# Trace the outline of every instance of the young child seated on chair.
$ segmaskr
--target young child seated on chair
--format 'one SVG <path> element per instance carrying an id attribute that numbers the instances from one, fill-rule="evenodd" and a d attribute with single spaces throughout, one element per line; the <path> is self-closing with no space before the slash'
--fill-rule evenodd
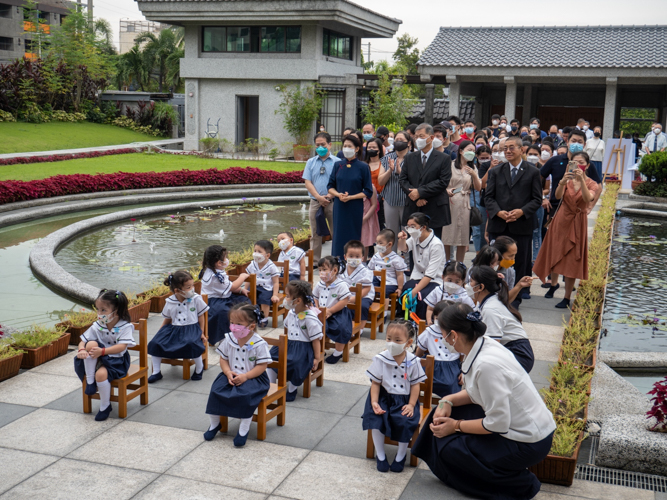
<path id="1" fill-rule="evenodd" d="M 369 309 L 375 298 L 375 290 L 373 284 L 373 273 L 369 268 L 362 264 L 364 249 L 363 245 L 360 241 L 352 240 L 345 244 L 344 249 L 346 268 L 340 276 L 350 289 L 358 283 L 361 283 L 362 287 L 361 297 L 356 297 L 351 291 L 349 303 L 354 305 L 356 300 L 361 300 L 361 329 L 363 332 L 369 313 Z"/>
<path id="2" fill-rule="evenodd" d="M 425 303 L 427 304 L 426 321 L 428 325 L 435 323 L 433 312 L 435 305 L 443 300 L 447 300 L 456 303 L 461 302 L 474 307 L 474 303 L 467 293 L 464 287 L 467 271 L 464 264 L 454 261 L 450 261 L 446 263 L 443 273 L 443 284 L 429 293 L 425 299 Z"/>
<path id="3" fill-rule="evenodd" d="M 273 249 L 273 244 L 267 240 L 258 240 L 254 246 L 253 261 L 246 268 L 247 274 L 256 274 L 256 286 L 257 298 L 256 303 L 260 305 L 264 317 L 260 321 L 259 326 L 264 327 L 268 324 L 269 309 L 271 304 L 278 301 L 279 280 L 280 272 L 274 263 L 270 259 Z"/>
<path id="4" fill-rule="evenodd" d="M 212 440 L 221 428 L 220 417 L 223 416 L 241 419 L 238 432 L 233 441 L 235 447 L 241 447 L 245 445 L 254 413 L 261 401 L 268 393 L 271 384 L 265 370 L 271 361 L 269 346 L 255 331 L 261 317 L 259 307 L 251 304 L 237 304 L 230 310 L 230 326 L 231 334 L 227 335 L 216 350 L 220 355 L 220 364 L 222 371 L 213 382 L 206 409 L 210 419 L 209 429 L 204 433 L 204 438 L 208 441 Z"/>
<path id="5" fill-rule="evenodd" d="M 75 371 L 81 380 L 86 379 L 85 394 L 91 396 L 99 391 L 100 397 L 100 409 L 94 420 L 102 421 L 108 418 L 112 410 L 110 403 L 111 387 L 110 382 L 126 376 L 130 367 L 131 359 L 127 348 L 136 345 L 133 335 L 134 328 L 128 310 L 128 300 L 123 292 L 103 289 L 95 301 L 98 319 L 88 330 L 82 334 L 74 364 Z"/>
<path id="6" fill-rule="evenodd" d="M 371 365 L 367 372 L 372 384 L 362 417 L 364 430 L 370 429 L 377 456 L 377 469 L 381 472 L 401 472 L 404 467 L 409 443 L 420 422 L 420 407 L 418 401 L 420 390 L 420 383 L 427 378 L 418 358 L 408 350 L 415 338 L 416 329 L 413 323 L 402 320 L 396 320 L 389 323 L 386 335 L 387 349 L 374 357 Z M 399 443 L 397 455 L 390 467 L 385 454 L 385 436 Z"/>
<path id="7" fill-rule="evenodd" d="M 286 231 L 281 233 L 277 237 L 279 246 L 281 250 L 278 260 L 280 262 L 284 262 L 285 260 L 289 260 L 289 281 L 300 280 L 306 280 L 306 264 L 305 257 L 306 253 L 303 249 L 294 246 L 293 233 Z"/>
<path id="8" fill-rule="evenodd" d="M 335 342 L 335 349 L 332 355 L 328 356 L 324 361 L 330 364 L 335 364 L 340 360 L 345 346 L 351 339 L 353 324 L 353 313 L 347 306 L 350 294 L 347 284 L 338 277 L 343 265 L 337 257 L 327 256 L 318 261 L 319 276 L 320 280 L 315 286 L 313 292 L 316 307 L 327 307 L 326 329 L 327 337 Z"/>
<path id="9" fill-rule="evenodd" d="M 379 232 L 376 238 L 375 252 L 368 264 L 368 268 L 372 271 L 377 271 L 386 270 L 386 280 L 385 293 L 387 297 L 385 307 L 385 315 L 389 314 L 389 296 L 396 291 L 400 297 L 405 280 L 405 276 L 404 272 L 408 269 L 404 259 L 395 252 L 392 249 L 396 237 L 394 232 L 390 229 L 385 229 Z M 380 286 L 381 282 L 380 278 L 375 276 L 373 282 L 373 286 Z"/>
<path id="10" fill-rule="evenodd" d="M 458 303 L 450 300 L 444 300 L 439 302 L 432 308 L 433 318 L 433 324 L 424 330 L 417 338 L 417 347 L 415 353 L 417 357 L 421 358 L 428 354 L 432 355 L 435 359 L 434 370 L 433 393 L 441 397 L 456 393 L 461 390 L 459 383 L 459 377 L 461 373 L 460 366 L 460 355 L 451 348 L 448 343 L 444 341 L 442 333 L 437 321 L 438 316 L 446 307 Z"/>
<path id="11" fill-rule="evenodd" d="M 193 359 L 195 364 L 195 372 L 190 379 L 196 381 L 202 379 L 203 367 L 202 355 L 206 348 L 206 339 L 204 335 L 204 314 L 209 308 L 200 295 L 195 292 L 193 279 L 188 271 L 180 270 L 171 274 L 165 279 L 164 284 L 169 286 L 174 295 L 167 298 L 162 313 L 164 319 L 160 329 L 149 343 L 147 349 L 152 358 L 152 374 L 148 379 L 148 383 L 153 383 L 163 378 L 161 371 L 161 363 L 163 358 L 174 359 Z"/>
<path id="12" fill-rule="evenodd" d="M 288 342 L 287 376 L 288 388 L 286 399 L 289 402 L 296 400 L 297 391 L 312 370 L 316 370 L 320 360 L 320 344 L 323 340 L 322 325 L 315 310 L 309 308 L 314 305 L 310 283 L 298 280 L 288 283 L 285 292 L 284 306 L 288 311 L 284 323 L 287 330 Z M 277 371 L 270 368 L 267 372 L 272 383 L 277 381 Z M 274 345 L 271 349 L 272 360 L 277 361 L 279 353 L 278 347 Z"/>
<path id="13" fill-rule="evenodd" d="M 232 283 L 224 270 L 229 264 L 226 248 L 219 245 L 211 245 L 205 251 L 202 263 L 202 269 L 199 275 L 202 285 L 202 295 L 207 295 L 209 308 L 208 323 L 209 344 L 214 345 L 221 341 L 229 330 L 229 310 L 236 303 L 249 303 L 248 292 L 243 286 L 243 282 L 248 278 L 248 274 L 243 273 Z"/>

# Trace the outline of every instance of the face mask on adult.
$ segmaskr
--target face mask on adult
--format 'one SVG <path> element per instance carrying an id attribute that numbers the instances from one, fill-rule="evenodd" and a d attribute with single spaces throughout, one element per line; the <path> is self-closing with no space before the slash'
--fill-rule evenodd
<path id="1" fill-rule="evenodd" d="M 499 126 L 501 129 L 506 130 L 507 130 L 507 126 L 506 122 L 501 122 Z"/>
<path id="2" fill-rule="evenodd" d="M 499 124 L 499 120 L 492 120 L 492 124 L 495 126 L 497 126 Z"/>
<path id="3" fill-rule="evenodd" d="M 531 130 L 535 130 L 538 129 L 539 126 L 536 124 L 530 124 L 530 128 Z"/>
<path id="4" fill-rule="evenodd" d="M 445 346 L 450 353 L 453 354 L 457 354 L 458 352 L 455 348 L 456 340 L 458 339 L 455 339 L 450 345 L 449 341 L 452 332 L 449 332 L 446 337 L 443 338 Z"/>
<path id="5" fill-rule="evenodd" d="M 554 132 L 549 133 L 550 137 L 556 139 L 554 138 L 558 137 L 558 133 Z"/>
<path id="6" fill-rule="evenodd" d="M 465 286 L 465 290 L 467 294 L 470 298 L 474 298 L 475 292 L 476 294 L 475 288 L 477 288 L 469 284 L 466 284 Z"/>
<path id="7" fill-rule="evenodd" d="M 406 230 L 410 237 L 414 238 L 415 239 L 419 238 L 421 235 L 421 229 L 418 228 L 408 227 L 407 226 Z"/>
<path id="8" fill-rule="evenodd" d="M 540 156 L 543 161 L 546 161 L 551 158 L 551 156 L 550 152 L 545 150 L 546 151 L 542 151 Z"/>
<path id="9" fill-rule="evenodd" d="M 511 267 L 515 264 L 515 259 L 502 259 L 500 262 L 500 267 L 504 268 L 502 269 L 507 269 Z"/>
<path id="10" fill-rule="evenodd" d="M 417 138 L 415 142 L 416 142 L 416 145 L 417 149 L 421 151 L 422 150 L 427 146 L 428 142 L 429 141 L 425 138 Z"/>
<path id="11" fill-rule="evenodd" d="M 516 126 L 511 126 L 511 130 L 512 132 L 516 132 L 518 129 L 518 127 Z"/>
<path id="12" fill-rule="evenodd" d="M 601 134 L 599 131 L 595 131 L 594 134 L 595 137 L 598 138 L 602 135 Z"/>
<path id="13" fill-rule="evenodd" d="M 355 157 L 356 153 L 354 148 L 343 148 L 342 150 L 344 155 L 346 159 L 351 159 Z"/>
<path id="14" fill-rule="evenodd" d="M 388 353 L 393 356 L 398 356 L 403 353 L 405 349 L 406 343 L 401 344 L 392 342 L 386 342 Z"/>
<path id="15" fill-rule="evenodd" d="M 408 148 L 408 143 L 404 141 L 395 141 L 394 144 L 394 150 L 399 152 L 402 151 L 403 151 Z"/>
<path id="16" fill-rule="evenodd" d="M 329 152 L 328 148 L 327 148 L 323 146 L 319 146 L 316 148 L 316 152 L 318 156 L 323 157 L 328 156 Z"/>
<path id="17" fill-rule="evenodd" d="M 528 135 L 528 133 L 526 132 L 521 132 L 520 135 L 522 137 L 524 137 Z"/>
<path id="18" fill-rule="evenodd" d="M 505 162 L 506 160 L 506 158 L 504 152 L 500 152 L 498 158 L 499 162 Z"/>
<path id="19" fill-rule="evenodd" d="M 657 127 L 656 126 L 653 130 L 654 134 L 656 135 L 660 135 L 661 131 L 661 128 Z"/>
<path id="20" fill-rule="evenodd" d="M 443 141 L 437 138 L 434 138 L 432 144 L 433 148 L 436 149 L 440 148 L 443 144 Z"/>
<path id="21" fill-rule="evenodd" d="M 474 128 L 472 127 L 466 127 L 465 130 L 466 135 L 471 136 L 474 132 Z"/>
<path id="22" fill-rule="evenodd" d="M 367 149 L 367 156 L 371 158 L 378 156 L 379 152 L 378 150 L 371 149 Z"/>
<path id="23" fill-rule="evenodd" d="M 372 134 L 364 133 L 363 136 L 364 140 L 368 141 L 374 138 Z"/>
<path id="24" fill-rule="evenodd" d="M 395 141 L 393 137 L 392 139 L 391 137 L 387 139 L 387 142 L 391 145 L 393 145 Z"/>
<path id="25" fill-rule="evenodd" d="M 583 131 L 587 131 L 589 128 L 589 126 L 585 125 L 582 127 Z"/>
<path id="26" fill-rule="evenodd" d="M 536 155 L 528 155 L 527 157 L 527 161 L 530 163 L 534 164 L 538 163 L 539 159 L 540 158 Z"/>
<path id="27" fill-rule="evenodd" d="M 465 151 L 462 156 L 467 162 L 474 160 L 475 156 L 475 152 L 473 151 Z"/>
<path id="28" fill-rule="evenodd" d="M 569 146 L 569 151 L 574 154 L 578 153 L 583 151 L 584 148 L 582 144 L 578 143 L 571 143 Z"/>

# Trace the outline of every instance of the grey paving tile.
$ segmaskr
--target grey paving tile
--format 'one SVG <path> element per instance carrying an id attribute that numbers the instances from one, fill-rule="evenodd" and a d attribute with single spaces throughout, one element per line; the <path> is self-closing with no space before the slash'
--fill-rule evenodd
<path id="1" fill-rule="evenodd" d="M 560 500 L 583 499 L 626 500 L 630 499 L 635 500 L 654 500 L 655 496 L 654 492 L 646 490 L 636 489 L 575 479 L 572 485 L 569 487 L 547 484 L 542 484 L 541 490 L 535 498 L 538 500 Z"/>
<path id="2" fill-rule="evenodd" d="M 367 431 L 362 430 L 362 418 L 353 416 L 344 416 L 336 425 L 316 446 L 314 450 L 333 454 L 362 459 L 366 458 L 366 447 Z M 387 445 L 386 449 L 387 455 L 393 457 L 395 454 L 395 447 Z"/>
<path id="3" fill-rule="evenodd" d="M 402 494 L 399 500 L 420 500 L 432 498 L 436 498 L 445 500 L 466 499 L 471 498 L 447 486 L 428 470 L 417 469 Z"/>
<path id="4" fill-rule="evenodd" d="M 562 309 L 557 309 L 554 307 L 546 309 L 541 309 L 526 307 L 522 305 L 519 310 L 522 316 L 523 320 L 528 322 L 556 326 L 562 326 L 564 321 L 564 314 L 566 322 L 569 318 L 569 312 L 564 313 Z M 557 300 L 554 305 L 558 302 Z"/>
<path id="5" fill-rule="evenodd" d="M 45 408 L 79 413 L 83 413 L 83 402 L 81 389 L 78 389 L 46 405 Z M 150 385 L 149 390 L 149 405 L 168 394 L 171 390 L 154 388 Z M 128 402 L 127 409 L 127 417 L 131 416 L 146 407 L 140 404 L 140 397 L 137 397 Z M 118 403 L 112 402 L 113 410 L 109 418 L 118 418 Z M 92 400 L 92 414 L 95 415 L 99 410 L 99 400 Z"/>
<path id="6" fill-rule="evenodd" d="M 178 391 L 185 391 L 208 395 L 212 385 L 217 376 L 221 373 L 221 369 L 219 365 L 209 365 L 208 369 L 204 371 L 202 380 L 198 381 L 187 381 L 178 387 Z"/>
<path id="7" fill-rule="evenodd" d="M 367 389 L 357 401 L 352 408 L 348 411 L 347 416 L 361 417 L 364 411 L 365 405 L 369 390 Z"/>
<path id="8" fill-rule="evenodd" d="M 536 359 L 533 367 L 529 375 L 532 381 L 536 384 L 545 385 L 549 385 L 550 379 L 550 371 L 551 367 L 556 363 L 554 362 L 549 362 L 537 359 Z"/>
<path id="9" fill-rule="evenodd" d="M 58 457 L 3 448 L 0 448 L 0 463 L 3 465 L 0 468 L 0 494 L 6 491 L 58 460 Z"/>
<path id="10" fill-rule="evenodd" d="M 208 428 L 209 420 L 205 412 L 208 395 L 175 390 L 153 403 L 143 408 L 128 419 L 134 421 L 204 432 Z"/>
<path id="11" fill-rule="evenodd" d="M 219 500 L 225 498 L 237 500 L 263 500 L 266 496 L 261 493 L 257 493 L 235 488 L 166 475 L 163 475 L 156 480 L 134 497 L 134 500 L 163 500 L 171 498 L 182 500 Z"/>
<path id="12" fill-rule="evenodd" d="M 302 389 L 300 389 L 296 400 L 289 405 L 291 406 L 301 408 L 316 410 L 328 413 L 345 414 L 355 405 L 360 397 L 368 393 L 368 388 L 360 385 L 337 382 L 326 380 L 326 372 L 323 387 L 317 387 L 313 381 L 310 398 L 302 398 Z"/>
<path id="13" fill-rule="evenodd" d="M 31 412 L 35 411 L 35 407 L 4 403 L 0 403 L 0 427 L 12 422 Z"/>
<path id="14" fill-rule="evenodd" d="M 178 388 L 187 382 L 187 381 L 183 379 L 183 371 L 182 367 L 162 364 L 161 369 L 161 373 L 164 375 L 162 379 L 150 385 L 150 387 L 154 387 L 162 389 L 169 389 L 169 390 Z M 149 355 L 149 367 L 151 362 Z M 190 371 L 194 371 L 193 366 Z M 149 368 L 149 374 L 152 369 Z"/>
<path id="15" fill-rule="evenodd" d="M 43 406 L 81 387 L 81 383 L 74 373 L 70 376 L 64 376 L 42 373 L 26 372 L 17 376 L 5 381 L 0 384 L 0 402 L 38 407 Z"/>

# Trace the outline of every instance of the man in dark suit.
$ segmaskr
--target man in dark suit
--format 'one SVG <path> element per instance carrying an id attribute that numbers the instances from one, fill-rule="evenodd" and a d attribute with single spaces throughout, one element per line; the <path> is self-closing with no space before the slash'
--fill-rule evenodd
<path id="1" fill-rule="evenodd" d="M 499 165 L 489 171 L 485 195 L 485 202 L 488 213 L 488 232 L 491 239 L 504 235 L 512 237 L 517 243 L 517 251 L 514 267 L 516 274 L 516 284 L 524 277 L 532 275 L 532 238 L 534 221 L 533 216 L 542 204 L 542 189 L 540 171 L 530 163 L 522 161 L 522 141 L 520 137 L 509 137 L 504 144 L 504 151 L 507 162 Z"/>
<path id="2" fill-rule="evenodd" d="M 446 191 L 451 178 L 451 156 L 433 149 L 434 130 L 432 126 L 424 122 L 417 127 L 414 137 L 417 147 L 417 151 L 406 155 L 399 178 L 400 186 L 407 195 L 403 215 L 403 225 L 407 224 L 408 217 L 415 212 L 421 212 L 427 214 L 430 218 L 429 226 L 434 232 L 437 237 L 441 239 L 442 227 L 451 223 L 449 204 L 449 197 Z"/>

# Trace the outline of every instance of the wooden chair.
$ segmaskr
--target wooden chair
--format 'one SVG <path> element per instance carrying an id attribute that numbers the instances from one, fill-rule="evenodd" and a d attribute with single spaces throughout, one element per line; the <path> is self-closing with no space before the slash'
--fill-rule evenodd
<path id="1" fill-rule="evenodd" d="M 148 405 L 148 384 L 147 319 L 140 319 L 139 323 L 133 323 L 135 329 L 139 331 L 139 341 L 136 346 L 127 348 L 139 352 L 139 365 L 131 364 L 127 375 L 120 379 L 113 380 L 111 383 L 111 396 L 110 401 L 118 403 L 118 413 L 120 418 L 127 418 L 127 405 L 129 401 L 139 396 L 141 405 Z M 83 409 L 84 413 L 92 413 L 92 399 L 100 399 L 99 394 L 89 395 L 85 394 L 86 380 L 82 381 Z"/>
<path id="2" fill-rule="evenodd" d="M 432 393 L 433 389 L 434 363 L 434 357 L 429 355 L 425 358 L 420 360 L 426 375 L 426 380 L 420 383 L 420 389 L 421 393 L 418 401 L 421 406 L 420 424 L 415 431 L 409 443 L 410 450 L 416 440 L 423 425 L 431 410 Z M 375 458 L 375 452 L 371 429 L 369 428 L 367 438 L 367 458 Z M 414 467 L 418 466 L 418 458 L 411 454 L 410 459 L 410 465 Z M 398 445 L 398 442 L 392 440 L 385 435 L 385 444 Z"/>
<path id="3" fill-rule="evenodd" d="M 394 320 L 396 316 L 397 305 L 398 299 L 398 292 L 394 292 L 389 295 L 390 305 L 390 321 Z"/>
<path id="4" fill-rule="evenodd" d="M 286 416 L 287 372 L 287 335 L 281 334 L 278 339 L 262 337 L 269 345 L 278 346 L 279 354 L 279 358 L 277 362 L 272 362 L 268 364 L 268 368 L 275 368 L 278 372 L 277 384 L 272 383 L 267 394 L 260 403 L 257 409 L 257 413 L 252 417 L 253 421 L 257 423 L 257 440 L 266 440 L 266 429 L 268 421 L 276 417 L 278 426 L 285 426 Z M 228 432 L 228 417 L 220 416 L 221 432 Z"/>
<path id="5" fill-rule="evenodd" d="M 183 370 L 183 380 L 190 380 L 191 376 L 191 367 L 195 365 L 194 359 L 174 359 L 162 358 L 161 363 L 173 366 L 181 366 Z M 203 332 L 206 339 L 204 343 L 205 350 L 202 354 L 202 358 L 204 365 L 204 370 L 208 370 L 208 311 L 204 313 L 204 327 Z M 203 300 L 208 304 L 208 295 L 202 295 Z"/>
<path id="6" fill-rule="evenodd" d="M 361 324 L 361 301 L 362 285 L 359 283 L 350 291 L 355 293 L 355 304 L 346 306 L 354 311 L 354 315 L 352 331 L 352 335 L 350 341 L 345 345 L 342 357 L 343 357 L 342 362 L 349 362 L 349 354 L 350 348 L 354 348 L 354 354 L 360 354 Z M 335 348 L 335 343 L 327 337 L 325 331 L 325 349 L 331 348 Z"/>
<path id="7" fill-rule="evenodd" d="M 306 253 L 307 262 L 306 269 L 307 278 L 307 282 L 311 284 L 311 287 L 314 283 L 314 269 L 313 254 L 313 250 L 309 249 Z"/>
<path id="8" fill-rule="evenodd" d="M 378 287 L 375 287 L 375 297 L 374 301 L 369 308 L 370 332 L 370 338 L 375 341 L 379 323 L 379 332 L 384 332 L 384 315 L 386 304 L 386 268 L 379 271 L 373 271 L 373 275 L 380 278 L 380 290 L 378 293 Z"/>
<path id="9" fill-rule="evenodd" d="M 249 285 L 248 292 L 248 297 L 252 304 L 256 305 L 257 290 L 256 281 L 256 274 L 249 274 L 249 277 L 244 282 Z M 234 282 L 239 276 L 237 275 L 228 275 L 229 281 Z"/>
<path id="10" fill-rule="evenodd" d="M 279 269 L 282 268 L 282 275 L 279 279 L 279 285 L 278 302 L 273 303 L 271 304 L 270 315 L 272 319 L 272 328 L 277 328 L 278 324 L 278 317 L 281 316 L 285 317 L 287 310 L 282 305 L 283 300 L 285 297 L 285 288 L 289 281 L 289 259 L 282 262 L 275 262 L 275 264 Z"/>
<path id="11" fill-rule="evenodd" d="M 303 392 L 303 398 L 310 398 L 312 380 L 316 380 L 316 387 L 323 387 L 324 377 L 324 358 L 325 350 L 326 328 L 326 307 L 323 308 L 321 308 L 318 317 L 322 323 L 322 331 L 324 335 L 320 342 L 320 361 L 316 371 L 310 371 L 307 377 L 304 381 Z"/>

